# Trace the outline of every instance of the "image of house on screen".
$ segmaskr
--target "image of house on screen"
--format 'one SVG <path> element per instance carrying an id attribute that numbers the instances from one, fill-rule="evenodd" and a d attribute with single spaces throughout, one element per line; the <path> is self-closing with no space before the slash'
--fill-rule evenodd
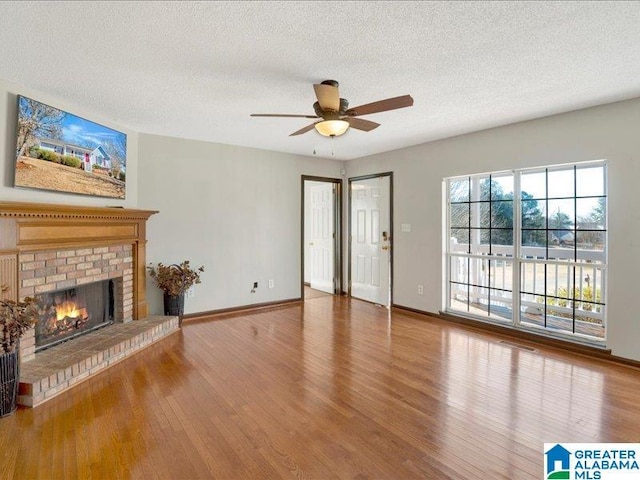
<path id="1" fill-rule="evenodd" d="M 563 470 L 568 471 L 570 468 L 570 460 L 571 452 L 566 449 L 557 443 L 555 446 L 550 449 L 545 453 L 547 462 L 547 468 L 546 475 L 557 470 Z M 560 462 L 560 468 L 556 468 L 557 462 Z"/>
<path id="2" fill-rule="evenodd" d="M 73 156 L 83 161 L 82 169 L 90 171 L 94 165 L 107 169 L 111 168 L 111 159 L 103 147 L 99 146 L 94 148 L 88 148 L 53 139 L 40 139 L 38 147 L 42 149 L 52 151 L 60 155 L 68 155 Z"/>

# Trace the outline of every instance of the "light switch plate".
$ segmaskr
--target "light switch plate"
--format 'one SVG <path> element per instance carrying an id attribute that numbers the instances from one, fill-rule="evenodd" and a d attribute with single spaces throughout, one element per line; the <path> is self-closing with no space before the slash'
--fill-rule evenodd
<path id="1" fill-rule="evenodd" d="M 401 231 L 404 232 L 410 232 L 411 230 L 411 225 L 409 224 L 401 224 Z"/>

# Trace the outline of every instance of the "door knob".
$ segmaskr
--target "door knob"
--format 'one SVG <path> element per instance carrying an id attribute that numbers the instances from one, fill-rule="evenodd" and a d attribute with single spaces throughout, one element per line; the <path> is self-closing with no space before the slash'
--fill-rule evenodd
<path id="1" fill-rule="evenodd" d="M 383 250 L 388 251 L 386 250 L 390 250 L 390 246 L 386 245 L 381 247 L 382 249 Z"/>

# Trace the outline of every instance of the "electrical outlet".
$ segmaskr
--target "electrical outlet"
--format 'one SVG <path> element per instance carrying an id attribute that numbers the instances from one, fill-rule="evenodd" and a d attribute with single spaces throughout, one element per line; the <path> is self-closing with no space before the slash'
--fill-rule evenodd
<path id="1" fill-rule="evenodd" d="M 254 282 L 253 285 L 254 290 L 256 288 L 258 288 L 258 282 Z"/>
<path id="2" fill-rule="evenodd" d="M 268 283 L 268 287 L 270 288 L 274 288 L 274 281 L 273 279 L 269 279 Z"/>
<path id="3" fill-rule="evenodd" d="M 423 285 L 418 285 L 418 294 L 421 295 L 425 292 L 424 291 Z"/>
<path id="4" fill-rule="evenodd" d="M 187 296 L 188 298 L 192 298 L 195 297 L 195 291 L 193 286 L 187 290 Z"/>

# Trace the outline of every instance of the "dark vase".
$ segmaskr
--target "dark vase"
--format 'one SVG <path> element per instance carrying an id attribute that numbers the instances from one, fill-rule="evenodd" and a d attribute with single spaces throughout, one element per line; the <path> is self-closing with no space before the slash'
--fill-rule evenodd
<path id="1" fill-rule="evenodd" d="M 178 316 L 180 326 L 182 323 L 182 318 L 184 311 L 184 294 L 177 296 L 172 296 L 165 293 L 164 296 L 164 314 L 170 316 Z"/>
<path id="2" fill-rule="evenodd" d="M 0 354 L 0 418 L 9 415 L 15 412 L 17 405 L 17 400 L 19 380 L 19 369 L 18 348 L 12 352 Z"/>

